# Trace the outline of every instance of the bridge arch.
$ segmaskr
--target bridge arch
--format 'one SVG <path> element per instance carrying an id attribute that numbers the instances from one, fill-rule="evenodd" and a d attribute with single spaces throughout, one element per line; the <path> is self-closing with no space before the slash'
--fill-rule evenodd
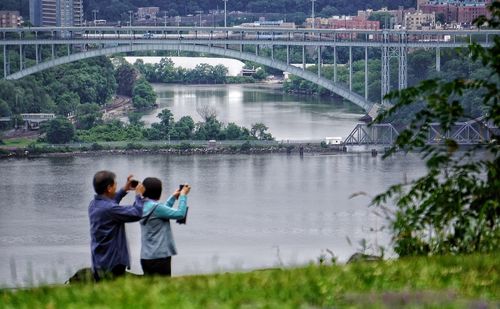
<path id="1" fill-rule="evenodd" d="M 6 79 L 12 80 L 16 80 L 35 73 L 60 65 L 98 56 L 110 55 L 119 53 L 141 51 L 165 50 L 197 52 L 202 53 L 207 53 L 243 60 L 251 61 L 283 71 L 285 71 L 321 86 L 335 93 L 359 106 L 368 112 L 373 105 L 362 96 L 352 92 L 345 88 L 325 78 L 321 77 L 314 73 L 288 64 L 282 61 L 264 57 L 249 53 L 217 47 L 202 45 L 186 44 L 176 45 L 154 44 L 135 44 L 131 45 L 126 45 L 110 47 L 77 53 L 44 62 L 17 72 L 7 76 Z"/>

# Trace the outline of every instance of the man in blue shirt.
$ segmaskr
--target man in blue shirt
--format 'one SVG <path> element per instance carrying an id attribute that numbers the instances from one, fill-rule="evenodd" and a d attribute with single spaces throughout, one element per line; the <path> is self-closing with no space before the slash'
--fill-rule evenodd
<path id="1" fill-rule="evenodd" d="M 120 206 L 119 203 L 129 190 L 134 189 L 132 183 L 132 175 L 128 176 L 125 186 L 117 192 L 116 175 L 109 171 L 99 171 L 94 175 L 93 184 L 96 194 L 89 206 L 89 212 L 91 243 L 92 267 L 96 281 L 106 277 L 115 277 L 125 274 L 125 269 L 130 267 L 130 262 L 128 250 L 124 223 L 138 221 L 141 219 L 143 211 L 143 205 L 141 196 L 144 192 L 144 187 L 139 183 L 135 189 L 136 197 L 133 206 Z"/>

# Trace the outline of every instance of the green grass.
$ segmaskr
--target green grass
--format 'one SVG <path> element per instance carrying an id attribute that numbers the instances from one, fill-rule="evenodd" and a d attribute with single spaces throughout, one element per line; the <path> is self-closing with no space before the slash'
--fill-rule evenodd
<path id="1" fill-rule="evenodd" d="M 500 291 L 499 260 L 493 255 L 473 255 L 469 256 L 426 257 L 402 259 L 394 261 L 378 262 L 363 262 L 342 266 L 323 266 L 313 265 L 295 269 L 255 271 L 247 273 L 234 273 L 168 278 L 137 278 L 129 277 L 110 282 L 95 284 L 35 288 L 15 291 L 7 290 L 0 292 L 0 308 L 84 308 L 88 307 L 105 308 L 330 308 L 334 307 L 363 308 L 399 308 L 403 307 L 416 308 L 498 308 Z"/>
<path id="2" fill-rule="evenodd" d="M 9 139 L 3 140 L 4 144 L 2 146 L 6 147 L 7 148 L 11 147 L 11 148 L 15 147 L 16 148 L 24 148 L 35 141 L 36 141 L 36 139 L 22 138 L 12 138 L 14 139 Z"/>

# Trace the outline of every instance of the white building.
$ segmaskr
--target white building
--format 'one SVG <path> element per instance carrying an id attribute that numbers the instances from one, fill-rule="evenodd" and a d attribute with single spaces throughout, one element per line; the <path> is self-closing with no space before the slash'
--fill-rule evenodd
<path id="1" fill-rule="evenodd" d="M 426 14 L 421 11 L 416 11 L 418 12 L 405 14 L 404 19 L 404 27 L 408 30 L 422 30 L 431 29 L 435 28 L 436 20 L 434 12 Z"/>

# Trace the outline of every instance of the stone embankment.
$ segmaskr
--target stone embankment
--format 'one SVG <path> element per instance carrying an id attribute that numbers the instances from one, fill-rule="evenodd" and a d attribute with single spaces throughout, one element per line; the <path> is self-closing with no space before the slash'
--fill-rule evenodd
<path id="1" fill-rule="evenodd" d="M 263 146 L 253 147 L 229 146 L 209 148 L 207 147 L 199 147 L 181 148 L 177 147 L 161 148 L 123 149 L 82 150 L 77 148 L 73 149 L 65 148 L 66 149 L 57 148 L 53 150 L 49 148 L 41 149 L 35 151 L 23 148 L 4 150 L 0 154 L 0 158 L 26 158 L 49 157 L 94 156 L 100 156 L 108 154 L 119 155 L 145 155 L 152 154 L 175 155 L 204 155 L 227 154 L 268 154 L 279 153 L 292 155 L 317 154 L 329 154 L 338 153 L 344 151 L 342 147 L 334 146 L 329 146 L 325 147 L 319 144 L 309 144 L 302 146 L 293 145 Z"/>

